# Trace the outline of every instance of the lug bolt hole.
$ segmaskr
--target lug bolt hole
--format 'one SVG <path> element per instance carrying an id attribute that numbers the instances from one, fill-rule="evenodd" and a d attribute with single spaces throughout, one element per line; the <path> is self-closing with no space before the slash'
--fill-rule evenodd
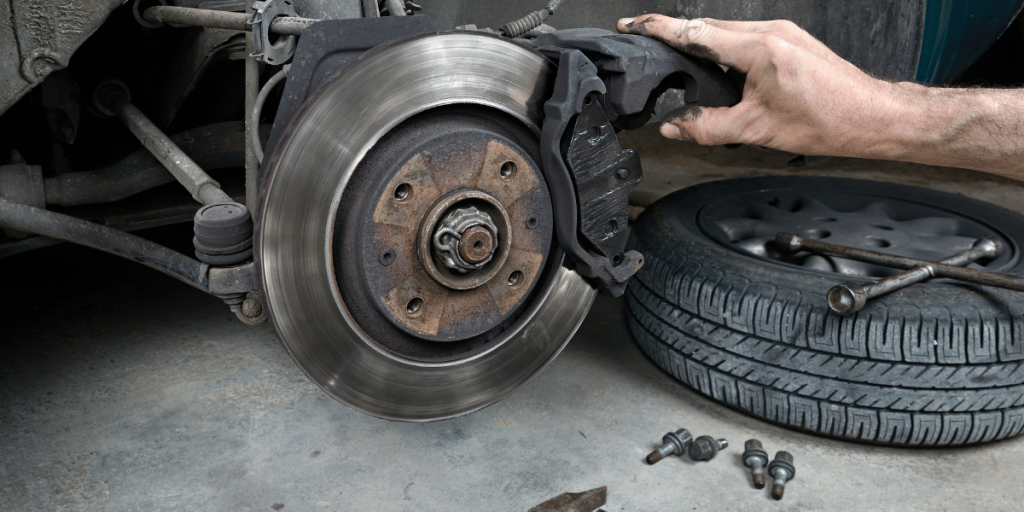
<path id="1" fill-rule="evenodd" d="M 500 171 L 500 175 L 502 179 L 507 179 L 511 177 L 516 172 L 517 168 L 516 164 L 511 161 L 506 161 L 501 167 Z"/>
<path id="2" fill-rule="evenodd" d="M 806 231 L 806 235 L 810 238 L 815 239 L 823 239 L 827 238 L 831 236 L 831 232 L 827 231 L 828 230 L 813 228 L 815 229 L 810 229 Z"/>
<path id="3" fill-rule="evenodd" d="M 417 316 L 421 311 L 423 303 L 422 299 L 418 297 L 414 297 L 407 305 L 407 314 L 410 316 Z"/>
<path id="4" fill-rule="evenodd" d="M 880 248 L 886 248 L 892 245 L 889 241 L 876 237 L 870 236 L 865 237 L 865 242 L 869 245 L 873 247 Z"/>
<path id="5" fill-rule="evenodd" d="M 399 202 L 403 202 L 412 196 L 413 192 L 412 186 L 407 183 L 403 183 L 396 188 L 394 194 L 395 199 Z"/>
<path id="6" fill-rule="evenodd" d="M 523 272 L 516 270 L 509 275 L 508 280 L 508 285 L 512 287 L 516 287 L 522 284 L 524 277 Z"/>

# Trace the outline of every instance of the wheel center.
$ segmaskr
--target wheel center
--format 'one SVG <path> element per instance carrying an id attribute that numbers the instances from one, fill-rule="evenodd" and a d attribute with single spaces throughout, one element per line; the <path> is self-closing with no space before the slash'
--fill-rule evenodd
<path id="1" fill-rule="evenodd" d="M 448 268 L 460 273 L 464 273 L 482 268 L 491 260 L 497 247 L 496 239 L 498 229 L 490 216 L 474 207 L 455 209 L 443 219 L 433 236 L 433 253 Z"/>
<path id="2" fill-rule="evenodd" d="M 509 255 L 513 231 L 507 210 L 497 198 L 480 190 L 465 189 L 455 191 L 438 200 L 428 211 L 423 219 L 419 236 L 419 251 L 420 261 L 427 273 L 440 284 L 453 290 L 469 290 L 487 283 L 497 272 Z"/>

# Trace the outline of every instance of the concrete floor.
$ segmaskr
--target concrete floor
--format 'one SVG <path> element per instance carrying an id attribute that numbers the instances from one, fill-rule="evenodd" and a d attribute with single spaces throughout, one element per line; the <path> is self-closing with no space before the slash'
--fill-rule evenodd
<path id="1" fill-rule="evenodd" d="M 331 400 L 303 377 L 267 326 L 252 328 L 239 323 L 220 302 L 141 266 L 81 248 L 62 245 L 0 261 L 3 296 L 0 338 L 0 511 L 93 510 L 125 511 L 190 510 L 521 511 L 562 492 L 609 486 L 607 511 L 718 510 L 1020 510 L 1024 489 L 1019 483 L 1024 438 L 977 447 L 927 450 L 891 449 L 822 439 L 766 424 L 715 404 L 676 382 L 642 354 L 626 329 L 622 301 L 599 298 L 578 334 L 548 369 L 505 401 L 469 416 L 431 424 L 404 424 L 367 417 Z M 927 185 L 968 194 L 1022 210 L 1024 191 L 1018 184 L 965 171 L 836 159 L 817 161 L 797 170 L 784 167 L 788 157 L 748 148 L 728 152 L 660 142 L 649 128 L 626 139 L 643 154 L 649 196 L 704 179 L 756 173 L 795 173 L 862 176 Z M 759 437 L 771 453 L 784 448 L 794 454 L 798 473 L 781 503 L 771 500 L 766 490 L 753 490 L 739 456 L 744 439 Z M 649 467 L 642 459 L 667 430 L 681 427 L 730 440 L 731 446 L 710 463 L 673 458 Z M 188 239 L 188 226 L 164 230 L 159 236 Z"/>

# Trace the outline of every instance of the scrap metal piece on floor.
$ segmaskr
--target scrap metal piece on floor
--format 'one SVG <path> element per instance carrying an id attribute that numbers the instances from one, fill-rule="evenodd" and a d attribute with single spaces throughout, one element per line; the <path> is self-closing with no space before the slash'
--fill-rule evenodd
<path id="1" fill-rule="evenodd" d="M 601 487 L 578 493 L 572 493 L 566 492 L 540 504 L 530 509 L 529 512 L 603 512 L 598 508 L 606 504 L 607 496 L 607 486 Z"/>

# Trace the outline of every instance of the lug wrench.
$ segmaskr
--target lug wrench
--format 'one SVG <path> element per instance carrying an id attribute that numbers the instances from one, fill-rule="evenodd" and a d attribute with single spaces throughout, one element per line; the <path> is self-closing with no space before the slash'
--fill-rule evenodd
<path id="1" fill-rule="evenodd" d="M 999 240 L 992 238 L 979 239 L 971 249 L 937 262 L 933 262 L 806 239 L 793 233 L 779 232 L 774 242 L 789 252 L 804 250 L 820 255 L 848 259 L 908 270 L 898 274 L 864 284 L 851 282 L 838 285 L 829 290 L 827 297 L 829 308 L 841 315 L 846 315 L 862 309 L 868 300 L 934 277 L 950 278 L 962 281 L 1024 292 L 1024 278 L 1016 277 L 961 267 L 979 259 L 995 257 L 1001 255 L 1005 247 Z"/>

